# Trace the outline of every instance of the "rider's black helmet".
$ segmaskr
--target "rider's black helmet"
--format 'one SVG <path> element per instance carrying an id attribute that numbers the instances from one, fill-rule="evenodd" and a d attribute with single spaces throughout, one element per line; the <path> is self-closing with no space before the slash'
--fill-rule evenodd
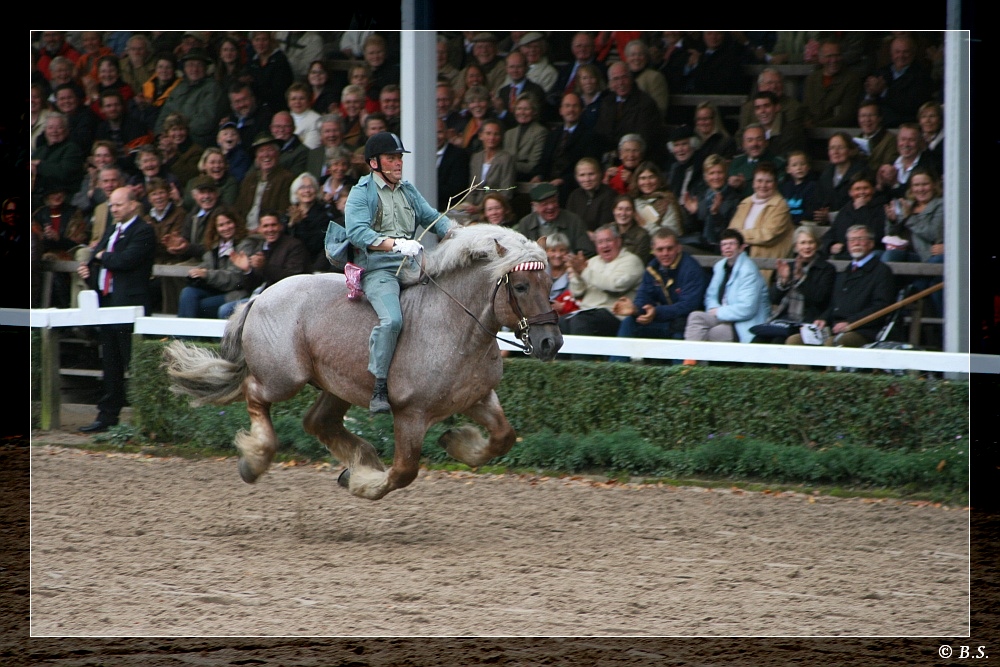
<path id="1" fill-rule="evenodd" d="M 366 162 L 383 154 L 396 154 L 411 153 L 405 149 L 399 137 L 393 133 L 384 131 L 375 134 L 368 139 L 365 145 L 365 158 Z"/>

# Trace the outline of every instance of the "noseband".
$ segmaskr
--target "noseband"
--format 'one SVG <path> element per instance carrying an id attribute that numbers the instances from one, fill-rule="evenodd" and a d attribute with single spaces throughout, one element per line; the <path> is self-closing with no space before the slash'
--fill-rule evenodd
<path id="1" fill-rule="evenodd" d="M 498 291 L 503 284 L 507 290 L 508 303 L 518 319 L 513 333 L 523 342 L 521 344 L 503 339 L 498 339 L 520 348 L 526 355 L 530 355 L 533 350 L 529 337 L 530 325 L 558 324 L 558 314 L 553 310 L 526 318 L 523 313 L 515 296 L 510 281 L 510 274 L 516 271 L 529 271 L 544 270 L 544 263 L 537 261 L 527 261 L 517 265 L 498 280 L 492 294 L 491 303 L 495 300 Z"/>

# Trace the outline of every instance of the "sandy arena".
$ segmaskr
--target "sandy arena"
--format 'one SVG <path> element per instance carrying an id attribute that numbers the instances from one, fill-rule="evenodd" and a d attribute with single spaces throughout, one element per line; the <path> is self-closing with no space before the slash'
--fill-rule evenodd
<path id="1" fill-rule="evenodd" d="M 143 455 L 98 453 L 38 444 L 31 449 L 31 635 L 36 636 L 353 636 L 649 636 L 960 636 L 969 634 L 969 512 L 921 503 L 674 487 L 607 484 L 582 478 L 560 479 L 425 472 L 410 486 L 375 502 L 355 498 L 335 484 L 337 469 L 329 466 L 275 466 L 254 486 L 240 481 L 234 459 L 194 461 Z"/>

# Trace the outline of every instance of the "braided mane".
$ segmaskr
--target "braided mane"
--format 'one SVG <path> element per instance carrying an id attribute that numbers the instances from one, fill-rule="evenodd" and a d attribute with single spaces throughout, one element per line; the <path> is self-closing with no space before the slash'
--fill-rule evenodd
<path id="1" fill-rule="evenodd" d="M 472 266 L 473 262 L 486 261 L 485 269 L 493 280 L 497 280 L 520 264 L 528 262 L 540 263 L 542 267 L 547 266 L 547 257 L 544 249 L 515 230 L 491 224 L 480 223 L 452 229 L 447 238 L 426 254 L 425 271 L 433 277 Z"/>

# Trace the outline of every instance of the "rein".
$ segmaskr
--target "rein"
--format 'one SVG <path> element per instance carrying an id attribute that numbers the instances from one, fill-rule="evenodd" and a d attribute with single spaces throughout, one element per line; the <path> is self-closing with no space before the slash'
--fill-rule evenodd
<path id="1" fill-rule="evenodd" d="M 507 343 L 518 348 L 526 355 L 530 355 L 533 349 L 529 339 L 530 325 L 557 324 L 559 315 L 553 310 L 530 317 L 525 317 L 514 294 L 510 282 L 510 274 L 515 271 L 538 270 L 544 270 L 544 263 L 537 261 L 521 262 L 506 273 L 497 281 L 491 296 L 490 303 L 493 303 L 501 286 L 506 286 L 508 302 L 518 319 L 514 332 L 521 342 L 509 340 L 493 333 L 482 324 L 476 315 L 447 291 L 431 276 L 425 272 L 423 274 L 427 279 L 457 304 L 489 335 L 500 341 Z"/>

